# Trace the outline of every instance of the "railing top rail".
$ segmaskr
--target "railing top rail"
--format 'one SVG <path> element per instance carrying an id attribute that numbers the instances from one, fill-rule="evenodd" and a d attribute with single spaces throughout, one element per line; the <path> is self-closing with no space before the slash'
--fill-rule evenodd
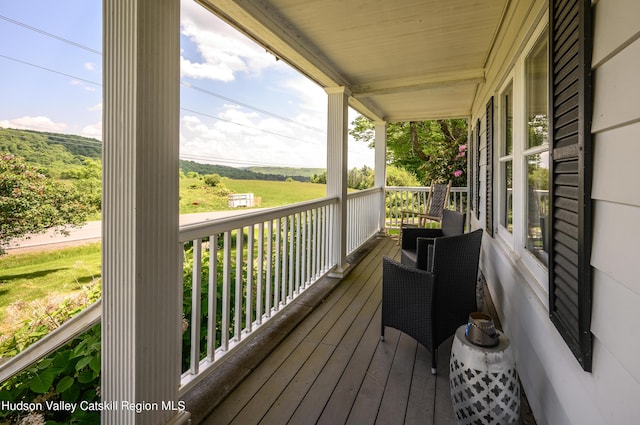
<path id="1" fill-rule="evenodd" d="M 337 203 L 338 197 L 330 197 L 279 207 L 267 209 L 241 215 L 218 219 L 214 221 L 205 222 L 181 226 L 179 232 L 179 242 L 187 242 L 205 236 L 222 233 L 228 231 L 265 222 L 312 209 L 321 207 Z"/>
<path id="2" fill-rule="evenodd" d="M 378 187 L 376 188 L 370 188 L 347 193 L 347 198 L 354 198 L 366 196 L 376 192 L 383 192 L 385 188 Z"/>
<path id="3" fill-rule="evenodd" d="M 8 379 L 26 369 L 41 359 L 50 354 L 70 341 L 77 336 L 85 332 L 101 320 L 102 307 L 100 299 L 75 316 L 69 319 L 59 327 L 55 329 L 38 341 L 4 363 L 0 364 L 0 383 Z"/>
<path id="4" fill-rule="evenodd" d="M 384 190 L 393 191 L 421 191 L 428 192 L 431 188 L 427 186 L 387 186 Z M 451 187 L 450 192 L 462 193 L 467 192 L 468 188 L 466 187 Z"/>

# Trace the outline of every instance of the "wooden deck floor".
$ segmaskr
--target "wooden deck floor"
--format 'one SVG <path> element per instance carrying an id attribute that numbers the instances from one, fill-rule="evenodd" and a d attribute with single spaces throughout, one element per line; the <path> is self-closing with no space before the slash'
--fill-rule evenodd
<path id="1" fill-rule="evenodd" d="M 226 424 L 248 425 L 253 424 L 361 424 L 455 424 L 449 391 L 448 374 L 448 362 L 451 339 L 440 347 L 437 377 L 430 374 L 430 353 L 411 338 L 392 329 L 387 329 L 384 341 L 380 341 L 382 254 L 398 258 L 399 250 L 392 238 L 384 238 L 354 269 L 317 309 L 312 312 L 209 416 L 204 423 L 217 425 Z"/>

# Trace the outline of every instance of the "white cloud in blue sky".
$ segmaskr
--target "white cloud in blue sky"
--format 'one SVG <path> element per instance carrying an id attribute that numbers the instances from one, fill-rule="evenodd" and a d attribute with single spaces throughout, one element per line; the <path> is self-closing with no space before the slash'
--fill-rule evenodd
<path id="1" fill-rule="evenodd" d="M 299 167 L 324 167 L 326 163 L 326 95 L 323 90 L 194 2 L 190 0 L 183 0 L 181 11 L 181 107 L 180 152 L 184 158 L 236 166 L 251 165 L 272 165 Z M 24 0 L 17 2 L 0 2 L 0 39 L 10 41 L 0 44 L 0 126 L 75 134 L 102 139 L 102 113 L 101 2 L 96 0 L 67 0 L 63 2 L 48 2 L 36 0 Z M 351 142 L 349 148 L 349 167 L 373 164 L 373 152 L 361 143 Z M 74 45 L 46 35 L 42 31 L 79 44 Z M 356 116 L 351 110 L 350 120 Z"/>

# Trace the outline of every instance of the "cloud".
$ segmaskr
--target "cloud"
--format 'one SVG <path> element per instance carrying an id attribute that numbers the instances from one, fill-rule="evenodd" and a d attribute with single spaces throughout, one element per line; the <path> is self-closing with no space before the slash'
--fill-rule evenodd
<path id="1" fill-rule="evenodd" d="M 103 105 L 101 101 L 100 103 L 97 104 L 88 108 L 89 111 L 102 111 L 103 107 L 102 109 Z"/>
<path id="2" fill-rule="evenodd" d="M 91 62 L 87 62 L 84 64 L 84 68 L 87 70 L 92 72 L 96 70 L 97 66 L 96 63 Z"/>
<path id="3" fill-rule="evenodd" d="M 49 118 L 44 116 L 24 116 L 24 117 L 0 121 L 0 127 L 19 129 L 26 129 L 38 131 L 42 131 L 59 133 L 63 133 L 67 130 L 68 126 L 66 123 L 56 123 Z"/>
<path id="4" fill-rule="evenodd" d="M 234 106 L 226 105 L 225 110 L 218 114 L 218 120 L 189 115 L 183 116 L 182 120 L 180 140 L 181 140 L 180 152 L 182 158 L 236 166 L 265 165 L 299 167 L 325 167 L 326 159 L 326 147 L 323 135 L 312 131 L 302 131 L 300 126 L 254 112 L 249 112 Z"/>
<path id="5" fill-rule="evenodd" d="M 261 71 L 276 64 L 274 57 L 266 53 L 264 49 L 260 47 L 215 16 L 194 2 L 182 2 L 181 33 L 197 46 L 199 58 L 185 58 L 183 49 L 181 60 L 181 72 L 183 77 L 202 79 L 218 80 L 228 82 L 234 80 L 237 73 L 244 73 L 250 75 L 259 75 Z"/>
<path id="6" fill-rule="evenodd" d="M 84 126 L 81 130 L 80 133 L 81 136 L 102 140 L 102 121 L 95 122 L 97 123 Z"/>

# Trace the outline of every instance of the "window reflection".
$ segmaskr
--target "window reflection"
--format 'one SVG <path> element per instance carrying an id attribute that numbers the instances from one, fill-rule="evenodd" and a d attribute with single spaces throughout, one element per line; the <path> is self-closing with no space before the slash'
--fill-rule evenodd
<path id="1" fill-rule="evenodd" d="M 545 36 L 534 48 L 526 63 L 527 93 L 527 111 L 528 133 L 528 143 L 527 148 L 531 148 L 548 143 L 548 98 L 547 84 L 548 79 L 547 74 L 547 41 Z"/>
<path id="2" fill-rule="evenodd" d="M 548 151 L 543 152 L 526 156 L 526 160 L 528 172 L 527 183 L 528 190 L 526 203 L 527 207 L 527 238 L 526 247 L 538 258 L 546 265 L 548 262 L 548 254 L 549 228 L 548 224 L 549 204 L 549 158 Z"/>
<path id="3" fill-rule="evenodd" d="M 537 43 L 526 60 L 526 112 L 528 132 L 526 149 L 524 153 L 527 170 L 526 207 L 527 229 L 526 248 L 539 260 L 548 266 L 549 220 L 549 163 L 548 140 L 548 80 L 547 37 L 543 36 Z"/>

